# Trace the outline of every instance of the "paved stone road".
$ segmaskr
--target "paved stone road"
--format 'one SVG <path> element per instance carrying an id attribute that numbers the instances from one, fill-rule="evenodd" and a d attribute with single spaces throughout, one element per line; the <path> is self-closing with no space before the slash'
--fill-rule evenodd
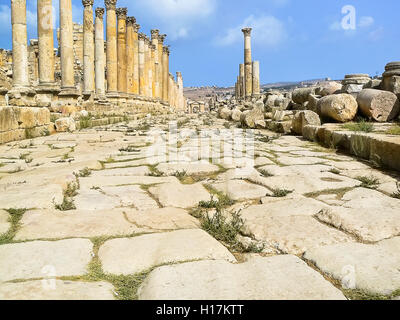
<path id="1" fill-rule="evenodd" d="M 18 142 L 0 146 L 0 299 L 361 299 L 396 299 L 400 294 L 400 200 L 396 197 L 398 176 L 372 168 L 367 164 L 292 136 L 277 137 L 273 132 L 229 130 L 226 122 L 207 116 L 178 119 L 178 135 L 169 129 L 169 118 L 162 117 Z"/>

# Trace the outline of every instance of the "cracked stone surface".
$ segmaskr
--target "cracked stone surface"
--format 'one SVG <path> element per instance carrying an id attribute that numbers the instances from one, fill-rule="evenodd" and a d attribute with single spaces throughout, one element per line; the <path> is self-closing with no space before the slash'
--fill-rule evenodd
<path id="1" fill-rule="evenodd" d="M 197 260 L 220 259 L 225 259 L 232 262 L 236 261 L 232 254 L 223 246 L 204 231 L 196 228 L 191 230 L 182 230 L 166 233 L 145 235 L 128 239 L 116 239 L 108 241 L 100 247 L 99 256 L 105 272 L 113 274 L 132 274 L 144 271 L 155 266 L 167 263 Z"/>
<path id="2" fill-rule="evenodd" d="M 294 136 L 279 136 L 267 130 L 255 130 L 254 156 L 245 154 L 234 137 L 240 135 L 240 129 L 230 131 L 225 128 L 226 123 L 210 114 L 181 116 L 183 123 L 175 140 L 168 141 L 169 120 L 177 120 L 175 115 L 159 115 L 144 119 L 0 145 L 0 299 L 116 299 L 119 288 L 106 277 L 88 282 L 93 261 L 98 262 L 106 273 L 129 275 L 154 269 L 151 273 L 143 275 L 139 297 L 146 299 L 344 299 L 348 294 L 349 278 L 342 274 L 343 267 L 353 266 L 356 274 L 356 289 L 395 298 L 400 288 L 399 271 L 400 200 L 394 197 L 400 177 L 397 172 L 387 172 L 372 167 L 365 161 L 327 149 Z M 198 211 L 199 202 L 211 200 L 212 188 L 218 191 L 218 196 L 235 201 L 222 209 L 222 216 L 229 223 L 237 212 L 244 225 L 236 238 L 243 246 L 233 246 L 223 241 L 219 230 L 208 233 L 202 229 L 207 226 Z M 42 279 L 57 276 L 69 278 L 56 280 L 56 290 L 44 291 Z M 374 190 L 362 187 L 361 177 L 377 178 Z M 214 207 L 203 210 L 204 217 L 213 217 L 217 211 Z M 76 194 L 66 195 L 70 183 L 77 186 Z M 160 136 L 150 136 L 150 129 L 158 129 Z M 149 126 L 149 130 L 136 129 L 144 125 Z"/>
<path id="3" fill-rule="evenodd" d="M 305 253 L 305 258 L 315 263 L 317 267 L 326 273 L 341 281 L 346 283 L 348 287 L 360 289 L 373 293 L 387 295 L 397 290 L 400 286 L 400 237 L 396 237 L 391 239 L 382 241 L 372 245 L 356 243 L 339 244 L 318 248 L 311 249 Z"/>
<path id="4" fill-rule="evenodd" d="M 267 258 L 256 258 L 242 264 L 231 264 L 226 261 L 206 261 L 187 263 L 175 266 L 166 266 L 158 268 L 151 273 L 139 290 L 139 298 L 145 300 L 208 300 L 271 300 L 288 299 L 317 300 L 324 299 L 341 300 L 345 299 L 342 293 L 331 284 L 323 279 L 321 275 L 309 267 L 296 256 L 286 255 Z"/>

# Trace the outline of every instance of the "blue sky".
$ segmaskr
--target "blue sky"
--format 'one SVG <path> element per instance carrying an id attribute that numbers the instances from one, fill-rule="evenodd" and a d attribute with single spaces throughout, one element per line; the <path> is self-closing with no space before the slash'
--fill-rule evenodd
<path id="1" fill-rule="evenodd" d="M 365 0 L 247 0 L 118 0 L 118 7 L 128 7 L 129 14 L 136 17 L 144 32 L 149 34 L 151 28 L 158 28 L 164 33 L 168 34 L 167 43 L 171 45 L 171 71 L 183 71 L 185 86 L 195 86 L 208 85 L 229 86 L 233 85 L 238 72 L 238 65 L 243 59 L 243 38 L 240 28 L 245 25 L 253 27 L 253 59 L 259 60 L 261 65 L 261 83 L 293 81 L 326 77 L 342 79 L 345 73 L 368 73 L 373 75 L 382 73 L 387 62 L 400 60 L 400 1 L 396 0 L 371 1 Z M 10 0 L 0 0 L 0 47 L 11 49 Z M 28 0 L 28 38 L 36 38 L 36 1 Z M 342 8 L 347 5 L 352 5 L 355 10 L 355 30 L 343 30 L 342 21 L 348 14 L 342 12 Z M 74 21 L 82 22 L 82 7 L 81 0 L 72 0 Z M 95 0 L 95 6 L 104 6 L 104 0 Z M 53 0 L 54 6 L 58 9 L 58 0 Z"/>

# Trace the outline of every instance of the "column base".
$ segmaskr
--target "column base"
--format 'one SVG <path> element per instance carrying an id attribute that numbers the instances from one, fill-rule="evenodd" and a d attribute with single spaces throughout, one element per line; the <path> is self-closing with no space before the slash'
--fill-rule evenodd
<path id="1" fill-rule="evenodd" d="M 7 93 L 8 97 L 8 104 L 12 106 L 31 107 L 32 107 L 36 106 L 36 102 L 35 98 L 36 92 L 34 89 L 27 87 L 14 87 Z"/>
<path id="2" fill-rule="evenodd" d="M 52 103 L 56 100 L 58 100 L 58 95 L 61 89 L 60 88 L 56 83 L 40 83 L 36 88 L 37 96 L 36 94 L 36 99 L 38 107 L 44 107 L 51 108 Z"/>

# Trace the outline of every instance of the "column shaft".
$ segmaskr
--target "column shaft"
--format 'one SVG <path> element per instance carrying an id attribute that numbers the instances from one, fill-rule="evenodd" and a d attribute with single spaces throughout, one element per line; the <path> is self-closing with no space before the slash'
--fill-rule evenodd
<path id="1" fill-rule="evenodd" d="M 245 68 L 244 64 L 240 64 L 239 69 L 239 74 L 240 80 L 239 82 L 240 98 L 244 98 L 245 96 Z"/>
<path id="2" fill-rule="evenodd" d="M 163 92 L 164 74 L 163 67 L 164 63 L 163 52 L 164 43 L 166 36 L 164 33 L 163 35 L 159 35 L 158 39 L 158 43 L 159 63 L 159 91 L 160 99 L 163 100 Z"/>
<path id="3" fill-rule="evenodd" d="M 118 8 L 116 12 L 118 19 L 118 34 L 117 41 L 118 47 L 117 51 L 118 57 L 118 91 L 121 93 L 127 93 L 127 70 L 126 63 L 127 59 L 126 54 L 126 28 L 127 8 Z"/>
<path id="4" fill-rule="evenodd" d="M 245 75 L 245 96 L 246 98 L 251 97 L 252 93 L 252 67 L 251 46 L 251 33 L 252 29 L 250 28 L 245 28 L 241 30 L 244 34 L 244 53 Z"/>
<path id="5" fill-rule="evenodd" d="M 105 4 L 107 11 L 106 33 L 107 41 L 106 64 L 107 62 L 107 92 L 114 94 L 118 91 L 118 80 L 117 57 L 117 33 L 116 6 L 117 0 L 105 0 Z"/>
<path id="6" fill-rule="evenodd" d="M 150 61 L 150 65 L 151 87 L 152 91 L 151 92 L 151 96 L 152 98 L 156 98 L 156 80 L 155 65 L 156 67 L 155 60 L 155 45 L 151 44 L 150 47 L 151 57 Z"/>
<path id="7" fill-rule="evenodd" d="M 39 74 L 39 84 L 42 85 L 54 84 L 55 79 L 54 72 L 54 50 L 53 27 L 52 4 L 52 0 L 38 0 L 37 3 L 38 43 L 39 59 L 38 58 Z"/>
<path id="8" fill-rule="evenodd" d="M 145 35 L 141 32 L 138 36 L 139 41 L 138 39 L 139 60 L 139 93 L 142 97 L 146 95 L 145 80 Z"/>
<path id="9" fill-rule="evenodd" d="M 60 0 L 60 36 L 61 58 L 61 85 L 62 89 L 75 89 L 74 70 L 74 62 L 73 39 L 73 32 L 72 9 L 72 5 L 71 0 Z"/>
<path id="10" fill-rule="evenodd" d="M 134 28 L 133 39 L 134 37 L 133 48 L 134 53 L 133 62 L 133 67 L 134 71 L 133 76 L 133 93 L 138 95 L 139 93 L 139 45 L 138 32 L 140 28 L 140 25 L 136 24 L 135 23 Z"/>
<path id="11" fill-rule="evenodd" d="M 94 36 L 93 13 L 93 6 L 94 0 L 83 0 L 82 2 L 84 6 L 83 21 L 83 52 L 84 56 L 83 60 L 84 70 L 84 81 L 83 92 L 85 95 L 89 95 L 93 94 L 95 88 L 94 51 Z"/>
<path id="12" fill-rule="evenodd" d="M 260 68 L 259 61 L 254 61 L 252 64 L 252 95 L 254 96 L 258 96 L 260 93 Z"/>
<path id="13" fill-rule="evenodd" d="M 169 100 L 169 89 L 168 91 L 169 85 L 169 48 L 165 46 L 163 48 L 163 97 L 163 101 L 168 102 Z"/>
<path id="14" fill-rule="evenodd" d="M 96 93 L 98 97 L 104 97 L 105 93 L 105 64 L 104 57 L 105 59 L 104 49 L 105 51 L 104 44 L 104 21 L 103 23 L 104 8 L 97 8 L 95 12 L 96 12 L 95 26 L 95 79 Z"/>
<path id="15" fill-rule="evenodd" d="M 155 63 L 154 70 L 154 76 L 153 74 L 154 80 L 154 89 L 155 91 L 154 98 L 160 99 L 161 98 L 160 91 L 160 69 L 159 64 L 160 66 L 159 41 L 159 30 L 156 29 L 152 30 L 151 29 L 152 43 L 155 47 L 154 54 L 154 65 Z"/>
<path id="16" fill-rule="evenodd" d="M 134 48 L 134 25 L 136 21 L 137 20 L 133 17 L 128 17 L 127 20 L 126 46 L 127 71 L 127 92 L 131 94 L 135 93 L 134 92 L 134 55 L 135 57 Z"/>

